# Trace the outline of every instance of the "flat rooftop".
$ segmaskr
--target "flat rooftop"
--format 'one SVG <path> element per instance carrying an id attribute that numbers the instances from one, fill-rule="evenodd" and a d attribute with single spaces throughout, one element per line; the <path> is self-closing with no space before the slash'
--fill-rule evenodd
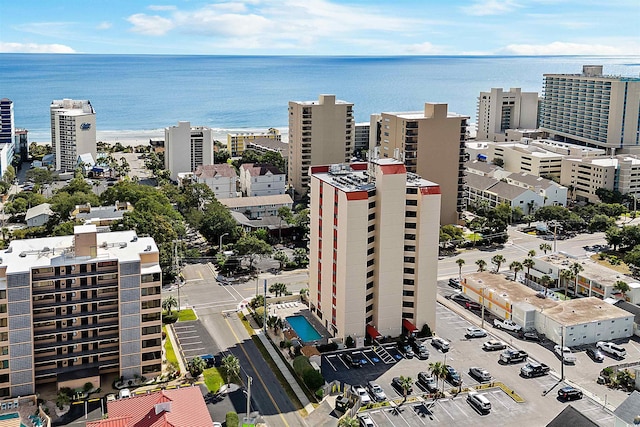
<path id="1" fill-rule="evenodd" d="M 536 258 L 560 268 L 561 269 L 566 269 L 575 262 L 579 262 L 583 269 L 578 275 L 595 282 L 603 286 L 613 286 L 616 281 L 621 280 L 629 284 L 637 282 L 634 278 L 615 271 L 605 266 L 599 264 L 590 259 L 576 258 L 570 256 L 564 253 L 561 252 L 542 256 Z"/>
<path id="2" fill-rule="evenodd" d="M 545 316 L 563 325 L 568 326 L 583 324 L 589 322 L 594 322 L 607 320 L 624 317 L 633 317 L 633 314 L 614 305 L 608 303 L 596 297 L 589 297 L 585 298 L 578 298 L 562 302 L 553 307 L 544 310 Z"/>
<path id="3" fill-rule="evenodd" d="M 469 274 L 464 277 L 465 285 L 473 289 L 479 290 L 485 287 L 485 296 L 489 292 L 494 292 L 506 300 L 513 304 L 520 303 L 527 303 L 538 309 L 544 309 L 545 314 L 548 309 L 557 306 L 560 302 L 545 298 L 538 298 L 536 295 L 538 292 L 516 281 L 508 279 L 501 274 L 497 274 L 485 271 Z"/>

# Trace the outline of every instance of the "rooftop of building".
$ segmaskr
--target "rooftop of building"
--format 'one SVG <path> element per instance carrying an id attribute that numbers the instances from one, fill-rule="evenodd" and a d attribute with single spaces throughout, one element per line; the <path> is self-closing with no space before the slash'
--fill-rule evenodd
<path id="1" fill-rule="evenodd" d="M 271 128 L 263 132 L 232 132 L 227 134 L 228 137 L 249 136 L 261 136 L 265 137 L 274 136 L 274 137 L 281 134 L 281 133 L 278 129 L 274 128 Z"/>
<path id="2" fill-rule="evenodd" d="M 200 178 L 231 177 L 229 178 L 237 177 L 237 173 L 234 167 L 226 163 L 221 164 L 205 165 L 199 165 L 194 173 L 194 175 Z"/>
<path id="3" fill-rule="evenodd" d="M 577 298 L 563 301 L 553 307 L 544 310 L 544 314 L 549 318 L 556 321 L 561 324 L 567 326 L 577 325 L 589 322 L 594 322 L 623 317 L 628 317 L 632 314 L 616 306 L 605 302 L 601 299 L 596 297 L 588 297 L 584 298 Z"/>
<path id="4" fill-rule="evenodd" d="M 241 165 L 241 169 L 248 173 L 251 176 L 263 176 L 268 174 L 277 175 L 283 175 L 285 172 L 280 171 L 278 167 L 271 165 L 266 164 L 250 163 L 246 163 Z"/>
<path id="5" fill-rule="evenodd" d="M 560 269 L 566 269 L 576 261 L 584 268 L 578 275 L 596 282 L 601 285 L 606 286 L 612 286 L 616 281 L 620 280 L 630 284 L 637 282 L 634 278 L 625 275 L 595 262 L 590 259 L 577 259 L 563 252 L 559 252 L 541 256 L 536 258 L 554 265 Z"/>
<path id="6" fill-rule="evenodd" d="M 305 106 L 322 105 L 349 105 L 353 106 L 353 103 L 342 100 L 336 99 L 336 95 L 320 94 L 318 100 L 304 101 L 289 101 L 292 103 L 301 105 Z"/>
<path id="7" fill-rule="evenodd" d="M 96 207 L 88 206 L 88 211 L 81 211 L 77 213 L 75 217 L 78 219 L 86 221 L 94 219 L 118 219 L 123 217 L 126 212 L 133 210 L 133 206 L 127 202 L 128 207 L 119 207 L 115 205 L 107 206 L 100 206 Z M 80 209 L 77 205 L 75 209 Z"/>
<path id="8" fill-rule="evenodd" d="M 218 200 L 228 208 L 241 208 L 255 206 L 262 206 L 286 204 L 292 204 L 293 201 L 289 194 L 278 194 L 276 195 L 271 195 L 247 197 L 239 197 L 223 199 Z"/>
<path id="9" fill-rule="evenodd" d="M 635 421 L 640 417 L 640 391 L 634 390 L 616 409 L 614 412 L 615 416 L 630 426 L 634 425 Z"/>
<path id="10" fill-rule="evenodd" d="M 51 204 L 47 203 L 43 203 L 28 209 L 25 216 L 25 220 L 29 221 L 28 220 L 36 217 L 40 215 L 53 215 L 53 211 L 51 209 Z"/>
<path id="11" fill-rule="evenodd" d="M 266 138 L 260 137 L 262 138 L 257 138 L 253 140 L 247 141 L 246 146 L 247 148 L 251 148 L 252 146 L 263 147 L 267 149 L 270 149 L 278 151 L 288 152 L 288 147 L 289 147 L 288 143 L 283 141 L 270 138 Z"/>
<path id="12" fill-rule="evenodd" d="M 507 180 L 510 180 L 534 187 L 539 187 L 545 189 L 552 187 L 563 187 L 558 184 L 552 180 L 540 177 L 540 176 L 529 174 L 525 172 L 519 173 L 512 173 L 507 176 Z"/>
<path id="13" fill-rule="evenodd" d="M 492 163 L 485 161 L 474 160 L 470 160 L 465 163 L 465 168 L 479 171 L 485 174 L 489 174 L 495 170 L 498 166 Z"/>
<path id="14" fill-rule="evenodd" d="M 9 248 L 0 252 L 0 267 L 6 267 L 7 274 L 23 272 L 27 272 L 32 268 L 65 265 L 72 264 L 74 259 L 85 264 L 91 260 L 102 261 L 117 259 L 121 262 L 140 260 L 140 254 L 145 252 L 157 253 L 158 249 L 152 237 L 138 237 L 134 230 L 114 232 L 100 233 L 96 234 L 97 255 L 92 258 L 88 256 L 76 257 L 75 252 L 75 235 L 58 236 L 10 241 Z M 95 225 L 74 226 L 74 233 L 96 233 Z"/>
<path id="15" fill-rule="evenodd" d="M 538 292 L 516 281 L 508 279 L 503 275 L 485 271 L 471 274 L 464 276 L 465 285 L 477 290 L 485 288 L 485 295 L 489 292 L 494 292 L 501 296 L 512 303 L 527 303 L 539 309 L 545 309 L 545 314 L 548 309 L 556 306 L 559 302 L 549 299 L 543 299 L 536 296 Z"/>
<path id="16" fill-rule="evenodd" d="M 74 115 L 95 114 L 95 111 L 89 100 L 83 100 L 63 99 L 61 100 L 53 100 L 50 106 L 51 109 L 56 110 L 61 110 L 65 111 L 69 115 Z"/>

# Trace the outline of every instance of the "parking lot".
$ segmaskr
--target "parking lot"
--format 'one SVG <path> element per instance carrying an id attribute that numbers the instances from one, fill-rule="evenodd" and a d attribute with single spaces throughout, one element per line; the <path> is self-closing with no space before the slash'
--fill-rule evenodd
<path id="1" fill-rule="evenodd" d="M 190 361 L 194 357 L 208 354 L 215 355 L 220 351 L 217 346 L 206 331 L 200 321 L 195 321 L 185 321 L 177 323 L 173 325 L 179 344 L 179 348 L 183 355 L 186 361 Z"/>

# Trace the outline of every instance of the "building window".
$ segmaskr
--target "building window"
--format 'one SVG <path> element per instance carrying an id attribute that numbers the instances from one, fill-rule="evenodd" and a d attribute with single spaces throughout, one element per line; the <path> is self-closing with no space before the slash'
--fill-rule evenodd
<path id="1" fill-rule="evenodd" d="M 412 301 L 403 301 L 402 306 L 406 308 L 413 308 L 414 306 L 414 302 Z"/>
<path id="2" fill-rule="evenodd" d="M 415 280 L 413 279 L 403 279 L 403 285 L 412 286 L 416 285 L 415 284 Z"/>
<path id="3" fill-rule="evenodd" d="M 371 294 L 367 294 L 366 299 L 366 301 L 369 301 L 373 299 L 374 295 L 373 293 L 369 293 Z"/>
<path id="4" fill-rule="evenodd" d="M 414 291 L 410 290 L 403 290 L 403 294 L 402 294 L 403 296 L 412 297 L 414 296 Z"/>

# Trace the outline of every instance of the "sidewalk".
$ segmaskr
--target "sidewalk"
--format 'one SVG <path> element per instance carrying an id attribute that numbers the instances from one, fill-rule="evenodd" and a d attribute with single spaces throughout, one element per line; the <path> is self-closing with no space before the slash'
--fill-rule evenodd
<path id="1" fill-rule="evenodd" d="M 182 350 L 178 341 L 174 334 L 173 324 L 166 324 L 167 339 L 171 339 L 172 346 L 175 352 L 181 374 L 184 375 L 188 372 L 184 363 Z"/>
<path id="2" fill-rule="evenodd" d="M 284 377 L 290 385 L 292 389 L 300 401 L 307 413 L 310 414 L 314 411 L 314 407 L 308 399 L 296 380 L 291 373 L 280 356 L 274 348 L 271 343 L 265 335 L 262 329 L 255 329 L 254 331 L 261 341 L 271 357 Z"/>

